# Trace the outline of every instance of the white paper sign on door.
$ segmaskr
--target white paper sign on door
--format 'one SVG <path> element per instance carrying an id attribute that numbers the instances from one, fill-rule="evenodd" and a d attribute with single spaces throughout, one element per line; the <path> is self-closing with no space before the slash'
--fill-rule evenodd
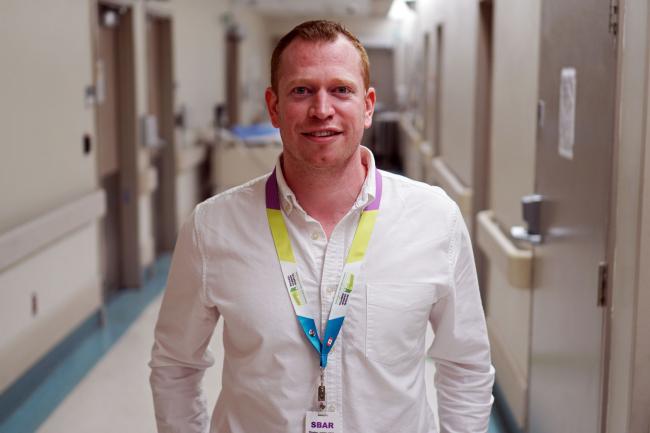
<path id="1" fill-rule="evenodd" d="M 575 121 L 577 81 L 577 74 L 575 68 L 563 68 L 561 72 L 560 94 L 559 107 L 559 138 L 558 153 L 563 157 L 572 160 L 574 155 L 575 131 Z"/>

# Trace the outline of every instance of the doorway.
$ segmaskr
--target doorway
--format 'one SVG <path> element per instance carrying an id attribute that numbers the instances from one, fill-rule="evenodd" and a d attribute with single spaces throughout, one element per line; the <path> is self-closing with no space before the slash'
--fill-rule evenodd
<path id="1" fill-rule="evenodd" d="M 375 111 L 371 128 L 364 133 L 361 144 L 373 150 L 377 167 L 388 171 L 401 172 L 402 168 L 398 138 L 398 124 L 394 111 L 397 107 L 395 91 L 395 76 L 394 51 L 392 47 L 376 46 L 365 46 L 371 70 L 370 85 L 375 89 L 377 98 L 375 106 Z"/>
<path id="2" fill-rule="evenodd" d="M 491 127 L 493 51 L 494 6 L 492 0 L 482 0 L 479 4 L 479 14 L 477 52 L 477 73 L 476 84 L 474 146 L 473 169 L 472 222 L 473 226 L 472 233 L 476 233 L 476 227 L 477 221 L 475 215 L 479 212 L 488 208 L 490 178 L 489 180 Z M 484 290 L 487 283 L 487 278 L 485 274 L 487 269 L 487 259 L 478 246 L 474 244 L 474 253 L 482 299 L 485 308 L 487 296 Z"/>
<path id="3" fill-rule="evenodd" d="M 141 286 L 140 259 L 138 241 L 137 168 L 133 57 L 133 21 L 131 8 L 107 2 L 97 2 L 94 7 L 93 27 L 95 76 L 98 183 L 106 191 L 107 209 L 101 230 L 103 289 L 104 300 L 109 299 L 124 287 L 137 287 Z"/>
<path id="4" fill-rule="evenodd" d="M 441 106 L 442 102 L 444 49 L 444 32 L 443 23 L 436 26 L 435 50 L 434 57 L 435 58 L 433 87 L 432 91 L 433 95 L 432 114 L 430 125 L 431 130 L 430 135 L 432 143 L 432 152 L 434 157 L 440 156 L 441 124 Z"/>
<path id="5" fill-rule="evenodd" d="M 240 46 L 242 39 L 238 25 L 233 25 L 227 29 L 226 38 L 226 107 L 228 115 L 228 126 L 232 127 L 239 123 L 240 105 L 240 70 L 239 66 Z"/>
<path id="6" fill-rule="evenodd" d="M 146 19 L 147 44 L 148 112 L 150 119 L 156 127 L 156 142 L 148 147 L 150 158 L 150 162 L 158 174 L 158 187 L 152 195 L 152 218 L 156 255 L 171 251 L 175 245 L 177 223 L 176 218 L 176 181 L 174 137 L 173 99 L 174 93 L 172 37 L 172 21 L 170 17 L 149 13 Z"/>

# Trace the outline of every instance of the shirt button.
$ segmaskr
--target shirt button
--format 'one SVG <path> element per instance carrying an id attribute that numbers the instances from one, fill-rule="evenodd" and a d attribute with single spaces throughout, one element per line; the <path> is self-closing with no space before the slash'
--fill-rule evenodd
<path id="1" fill-rule="evenodd" d="M 292 207 L 292 206 L 289 201 L 285 201 L 284 206 L 285 213 L 289 213 L 291 211 Z"/>
<path id="2" fill-rule="evenodd" d="M 327 293 L 330 294 L 334 293 L 336 291 L 336 287 L 332 286 L 329 286 L 327 289 Z"/>
<path id="3" fill-rule="evenodd" d="M 312 232 L 311 236 L 312 240 L 316 240 L 320 239 L 320 233 L 316 232 L 318 231 L 313 231 L 315 232 Z"/>
<path id="4" fill-rule="evenodd" d="M 330 404 L 329 407 L 329 411 L 332 412 L 336 411 L 336 405 L 334 404 Z"/>

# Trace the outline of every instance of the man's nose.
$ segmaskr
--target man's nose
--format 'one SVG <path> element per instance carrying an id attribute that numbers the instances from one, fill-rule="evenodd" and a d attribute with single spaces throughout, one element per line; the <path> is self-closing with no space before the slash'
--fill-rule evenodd
<path id="1" fill-rule="evenodd" d="M 324 120 L 330 117 L 334 114 L 334 108 L 330 99 L 330 96 L 326 90 L 319 90 L 312 99 L 312 103 L 309 110 L 309 115 L 316 118 Z"/>

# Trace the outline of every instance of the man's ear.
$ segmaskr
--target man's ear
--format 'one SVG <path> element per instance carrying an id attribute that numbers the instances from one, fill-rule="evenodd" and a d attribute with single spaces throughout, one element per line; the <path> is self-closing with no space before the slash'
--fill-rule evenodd
<path id="1" fill-rule="evenodd" d="M 376 99 L 376 93 L 374 87 L 369 87 L 366 92 L 365 101 L 364 126 L 366 129 L 370 127 L 372 123 L 372 116 L 373 116 Z"/>
<path id="2" fill-rule="evenodd" d="M 265 94 L 265 99 L 267 108 L 271 122 L 274 127 L 279 128 L 279 116 L 277 107 L 278 103 L 278 97 L 272 88 L 273 87 L 267 87 Z"/>

